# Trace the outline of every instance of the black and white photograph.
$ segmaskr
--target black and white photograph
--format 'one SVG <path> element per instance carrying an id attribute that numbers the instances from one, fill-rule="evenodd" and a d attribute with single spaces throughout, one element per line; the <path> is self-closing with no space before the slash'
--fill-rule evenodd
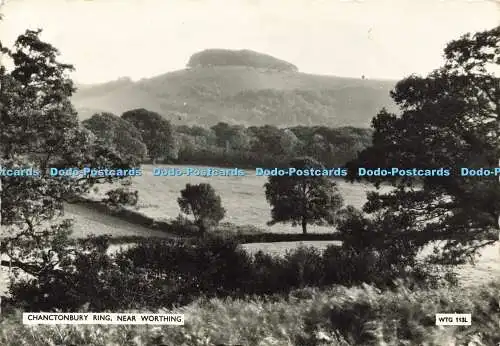
<path id="1" fill-rule="evenodd" d="M 0 0 L 0 345 L 11 346 L 403 346 L 500 346 L 500 1 L 487 0 Z"/>

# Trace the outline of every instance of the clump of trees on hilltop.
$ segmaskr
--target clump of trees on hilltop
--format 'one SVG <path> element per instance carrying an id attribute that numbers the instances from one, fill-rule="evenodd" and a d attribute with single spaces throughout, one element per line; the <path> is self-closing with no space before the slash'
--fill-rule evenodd
<path id="1" fill-rule="evenodd" d="M 258 68 L 262 68 L 282 71 L 297 72 L 298 68 L 294 65 L 288 62 L 273 57 L 269 55 L 256 52 L 249 50 L 238 50 L 216 49 L 209 49 L 193 54 L 189 60 L 187 67 L 201 67 L 224 66 L 244 66 Z"/>

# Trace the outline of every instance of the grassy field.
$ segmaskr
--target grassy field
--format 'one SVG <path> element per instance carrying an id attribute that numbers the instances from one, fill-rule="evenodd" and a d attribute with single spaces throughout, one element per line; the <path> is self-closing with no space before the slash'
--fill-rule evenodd
<path id="1" fill-rule="evenodd" d="M 64 218 L 71 218 L 74 220 L 73 235 L 76 238 L 84 238 L 90 234 L 99 235 L 109 234 L 116 237 L 125 236 L 142 236 L 168 238 L 171 236 L 161 231 L 156 231 L 142 226 L 133 224 L 114 216 L 96 212 L 83 206 L 77 205 L 65 205 L 65 213 Z"/>
<path id="2" fill-rule="evenodd" d="M 153 177 L 151 165 L 144 165 L 143 170 L 143 176 L 133 178 L 133 187 L 139 191 L 139 203 L 136 209 L 146 215 L 157 219 L 176 218 L 180 212 L 177 201 L 181 191 L 187 183 L 195 184 L 204 183 L 210 183 L 221 197 L 223 205 L 227 210 L 226 217 L 223 221 L 230 222 L 237 225 L 253 225 L 264 229 L 269 232 L 302 233 L 300 228 L 280 224 L 269 227 L 265 223 L 270 220 L 270 207 L 265 198 L 263 186 L 267 179 L 263 177 L 256 177 L 254 171 L 246 171 L 248 176 L 242 177 Z M 338 185 L 346 204 L 350 204 L 361 209 L 366 199 L 366 192 L 373 188 L 369 186 L 360 184 L 350 184 L 339 180 Z M 332 227 L 309 226 L 309 232 L 332 232 Z M 90 196 L 96 198 L 101 198 L 110 187 Z M 165 165 L 161 167 L 187 167 L 181 166 Z"/>

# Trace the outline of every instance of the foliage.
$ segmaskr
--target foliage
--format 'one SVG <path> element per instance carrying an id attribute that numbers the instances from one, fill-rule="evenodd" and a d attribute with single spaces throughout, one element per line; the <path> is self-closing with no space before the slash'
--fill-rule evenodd
<path id="1" fill-rule="evenodd" d="M 247 129 L 251 135 L 251 151 L 258 156 L 275 160 L 275 162 L 282 162 L 292 155 L 297 155 L 294 146 L 293 138 L 290 138 L 289 133 L 270 125 L 266 125 L 259 127 L 251 127 Z"/>
<path id="2" fill-rule="evenodd" d="M 296 127 L 283 129 L 268 125 L 247 127 L 220 122 L 210 128 L 195 125 L 191 126 L 186 125 L 172 126 L 172 132 L 164 136 L 160 134 L 158 141 L 168 143 L 168 157 L 163 157 L 163 161 L 205 165 L 233 166 L 237 165 L 241 167 L 271 166 L 278 162 L 291 159 L 298 155 L 305 155 L 313 157 L 329 166 L 342 166 L 357 155 L 357 152 L 369 145 L 371 141 L 371 130 L 352 127 L 330 128 L 320 126 L 308 127 Z M 132 160 L 136 162 L 144 162 L 144 146 L 141 134 L 132 126 L 128 126 L 120 119 L 109 113 L 94 114 L 90 119 L 83 121 L 83 125 L 92 131 L 99 141 L 118 151 L 121 156 L 127 155 Z"/>
<path id="3" fill-rule="evenodd" d="M 142 108 L 126 111 L 121 117 L 135 126 L 140 131 L 143 140 L 147 148 L 149 157 L 154 161 L 160 158 L 168 158 L 173 145 L 173 140 L 172 127 L 170 122 L 157 113 Z"/>
<path id="4" fill-rule="evenodd" d="M 353 159 L 357 156 L 358 152 L 366 148 L 371 145 L 372 131 L 368 129 L 348 127 L 330 128 L 322 126 L 308 127 L 300 127 L 290 128 L 302 142 L 302 149 L 303 155 L 311 156 L 328 166 L 343 166 L 349 161 Z"/>
<path id="5" fill-rule="evenodd" d="M 112 257 L 105 253 L 109 244 L 105 237 L 98 237 L 81 246 L 75 247 L 74 256 L 62 263 L 59 270 L 53 270 L 44 275 L 28 280 L 23 279 L 12 285 L 10 290 L 16 305 L 31 311 L 45 311 L 57 309 L 65 311 L 74 311 L 85 305 L 91 311 L 99 311 L 164 306 L 171 306 L 175 304 L 186 304 L 202 294 L 220 296 L 234 294 L 245 289 L 243 284 L 251 272 L 251 262 L 248 254 L 234 242 L 220 238 L 207 238 L 189 241 L 179 240 L 142 240 L 135 246 Z"/>
<path id="6" fill-rule="evenodd" d="M 342 206 L 343 200 L 337 188 L 336 183 L 326 176 L 288 176 L 270 176 L 267 183 L 265 184 L 266 198 L 272 207 L 270 224 L 281 222 L 291 222 L 293 226 L 300 224 L 305 235 L 307 232 L 307 224 L 311 223 L 320 225 L 325 223 L 334 224 L 335 220 L 335 215 L 338 210 Z M 299 170 L 317 169 L 322 170 L 325 168 L 321 164 L 313 159 L 307 158 L 298 158 L 290 162 L 290 166 Z"/>
<path id="7" fill-rule="evenodd" d="M 358 152 L 370 145 L 372 131 L 368 129 L 354 128 L 350 127 L 330 128 L 320 126 L 304 127 L 279 128 L 270 125 L 246 127 L 220 122 L 209 129 L 198 126 L 175 126 L 174 130 L 176 143 L 175 148 L 177 155 L 172 156 L 174 162 L 205 165 L 236 166 L 248 168 L 261 167 L 275 167 L 277 162 L 287 161 L 299 156 L 310 156 L 323 163 L 327 166 L 342 167 L 347 162 L 355 158 Z"/>
<path id="8" fill-rule="evenodd" d="M 127 187 L 122 187 L 115 189 L 111 190 L 106 193 L 107 197 L 108 198 L 103 201 L 114 206 L 128 205 L 133 206 L 137 205 L 138 201 L 138 191 L 131 192 Z"/>
<path id="9" fill-rule="evenodd" d="M 91 131 L 103 145 L 109 148 L 112 148 L 118 152 L 120 156 L 125 158 L 132 163 L 130 164 L 136 163 L 137 164 L 143 162 L 147 154 L 147 148 L 143 141 L 141 134 L 137 128 L 121 118 L 120 117 L 110 113 L 101 113 L 96 114 L 82 122 L 83 126 Z"/>
<path id="10" fill-rule="evenodd" d="M 195 67 L 230 66 L 244 66 L 274 70 L 294 72 L 298 71 L 297 67 L 292 64 L 265 54 L 259 53 L 249 50 L 243 50 L 235 51 L 223 49 L 208 49 L 192 55 L 188 63 L 188 67 L 194 68 Z"/>
<path id="11" fill-rule="evenodd" d="M 11 284 L 10 291 L 16 302 L 16 306 L 32 311 L 51 311 L 55 309 L 67 311 L 76 311 L 89 302 L 89 309 L 96 311 L 111 307 L 119 308 L 122 303 L 119 293 L 126 288 L 117 283 L 122 283 L 123 275 L 128 274 L 124 271 L 122 272 L 115 270 L 116 266 L 106 252 L 108 246 L 106 237 L 99 237 L 94 239 L 90 238 L 86 244 L 74 244 L 71 255 L 63 257 L 57 268 L 47 270 L 32 278 L 21 280 Z"/>
<path id="12" fill-rule="evenodd" d="M 182 212 L 193 215 L 196 223 L 202 233 L 210 229 L 215 226 L 224 218 L 225 210 L 222 206 L 221 199 L 210 184 L 201 183 L 196 185 L 186 184 L 186 188 L 181 191 L 181 197 L 178 198 L 178 203 Z"/>
<path id="13" fill-rule="evenodd" d="M 131 168 L 127 160 L 114 151 L 100 145 L 90 131 L 80 126 L 77 115 L 69 101 L 74 90 L 73 83 L 68 75 L 73 66 L 59 62 L 57 49 L 40 39 L 41 31 L 28 30 L 17 38 L 12 49 L 3 48 L 4 58 L 12 60 L 12 69 L 0 68 L 0 162 L 3 167 L 16 168 L 32 168 L 40 171 L 40 177 L 0 176 L 2 190 L 0 194 L 3 237 L 1 253 L 11 258 L 15 266 L 36 277 L 49 275 L 72 254 L 70 247 L 71 222 L 55 218 L 62 216 L 64 202 L 70 202 L 76 197 L 89 191 L 97 182 L 110 183 L 121 178 L 102 177 L 74 178 L 49 176 L 47 168 L 88 167 L 102 167 Z"/>
<path id="14" fill-rule="evenodd" d="M 455 274 L 452 267 L 447 273 L 435 273 L 437 267 L 433 267 L 429 262 L 417 260 L 417 256 L 424 244 L 418 234 L 408 232 L 402 235 L 400 230 L 410 228 L 411 224 L 404 214 L 378 213 L 372 218 L 368 217 L 361 211 L 349 206 L 340 212 L 337 229 L 340 236 L 343 240 L 342 247 L 345 257 L 352 259 L 343 266 L 349 272 L 355 272 L 361 276 L 372 277 L 383 271 L 385 277 L 391 279 L 396 278 L 419 277 L 418 281 L 424 281 L 430 284 L 437 284 L 436 275 L 448 278 L 450 282 L 455 282 Z M 429 270 L 435 272 L 430 274 Z M 390 284 L 387 280 L 385 284 Z"/>
<path id="15" fill-rule="evenodd" d="M 415 345 L 496 345 L 500 340 L 498 333 L 500 283 L 496 281 L 487 286 L 471 288 L 411 289 L 401 286 L 391 291 L 380 291 L 373 287 L 366 285 L 348 288 L 344 287 L 309 288 L 293 291 L 288 296 L 272 299 L 253 297 L 242 299 L 199 299 L 189 305 L 171 310 L 162 309 L 120 310 L 120 312 L 145 313 L 185 313 L 185 325 L 180 327 L 89 325 L 41 326 L 35 328 L 20 323 L 22 316 L 20 310 L 3 318 L 0 330 L 0 344 L 11 345 L 52 345 L 56 344 L 105 346 L 110 345 L 197 345 L 218 344 L 233 345 L 237 344 L 260 345 L 378 345 L 382 344 Z M 435 314 L 444 312 L 455 313 L 471 313 L 474 319 L 472 325 L 467 327 L 451 326 L 441 329 L 435 326 Z"/>
<path id="16" fill-rule="evenodd" d="M 361 252 L 349 247 L 330 246 L 323 253 L 312 247 L 302 247 L 286 253 L 284 257 L 267 255 L 261 252 L 251 255 L 232 239 L 208 234 L 202 238 L 180 239 L 138 239 L 136 244 L 111 256 L 106 253 L 110 240 L 106 237 L 91 239 L 82 244 L 74 244 L 57 268 L 49 268 L 33 278 L 20 278 L 10 286 L 14 304 L 30 311 L 55 310 L 74 311 L 84 306 L 93 311 L 114 310 L 140 308 L 168 307 L 187 304 L 201 296 L 216 297 L 244 297 L 250 295 L 276 295 L 285 294 L 296 288 L 329 286 L 333 284 L 356 285 L 367 282 L 382 288 L 393 288 L 396 280 L 404 280 L 411 285 L 419 287 L 436 287 L 446 282 L 445 272 L 441 273 L 422 263 L 416 263 L 405 271 L 389 267 L 382 256 L 374 257 L 373 252 Z"/>
<path id="17" fill-rule="evenodd" d="M 446 64 L 426 77 L 411 76 L 399 82 L 391 94 L 396 103 L 401 107 L 401 114 L 395 115 L 383 109 L 373 121 L 374 132 L 372 146 L 362 151 L 357 159 L 349 164 L 350 169 L 355 172 L 357 167 L 389 167 L 433 169 L 446 168 L 451 169 L 451 176 L 399 177 L 372 177 L 367 179 L 377 185 L 383 182 L 390 183 L 396 188 L 390 194 L 370 193 L 364 211 L 371 213 L 384 213 L 386 219 L 395 218 L 390 238 L 395 239 L 405 239 L 408 232 L 420 235 L 415 246 L 420 247 L 436 239 L 448 239 L 440 256 L 451 262 L 473 259 L 475 253 L 483 246 L 494 241 L 483 241 L 492 228 L 497 228 L 500 211 L 500 187 L 495 176 L 461 177 L 460 167 L 496 167 L 500 156 L 499 137 L 499 111 L 500 97 L 499 80 L 489 68 L 500 60 L 500 26 L 491 30 L 465 36 L 448 44 L 445 50 Z"/>

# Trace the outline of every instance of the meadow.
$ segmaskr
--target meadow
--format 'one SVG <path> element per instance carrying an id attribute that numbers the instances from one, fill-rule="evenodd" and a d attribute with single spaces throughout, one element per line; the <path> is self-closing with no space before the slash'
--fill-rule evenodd
<path id="1" fill-rule="evenodd" d="M 265 199 L 264 188 L 267 178 L 254 175 L 256 171 L 246 170 L 247 175 L 242 177 L 189 177 L 185 176 L 175 177 L 155 177 L 152 173 L 153 165 L 143 165 L 143 175 L 139 177 L 133 177 L 131 188 L 139 190 L 139 203 L 134 209 L 147 216 L 160 220 L 176 218 L 180 212 L 177 201 L 181 190 L 188 184 L 210 183 L 221 197 L 223 206 L 226 210 L 226 216 L 223 222 L 228 222 L 238 225 L 252 225 L 268 232 L 295 233 L 302 233 L 300 227 L 293 227 L 287 224 L 277 224 L 270 227 L 265 224 L 270 220 L 270 206 Z M 358 208 L 362 207 L 366 199 L 366 192 L 375 188 L 364 184 L 351 184 L 339 179 L 338 187 L 346 205 L 350 204 Z M 332 227 L 309 225 L 308 229 L 310 233 L 325 233 L 333 231 Z M 93 199 L 101 199 L 112 186 L 108 186 L 88 196 Z M 173 168 L 184 168 L 187 166 L 165 165 L 160 167 Z"/>

